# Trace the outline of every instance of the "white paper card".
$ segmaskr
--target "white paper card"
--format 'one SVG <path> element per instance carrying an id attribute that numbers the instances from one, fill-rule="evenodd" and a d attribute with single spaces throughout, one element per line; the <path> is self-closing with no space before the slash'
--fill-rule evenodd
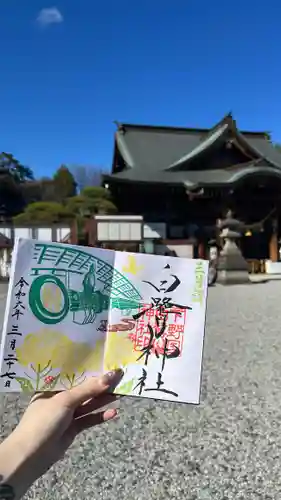
<path id="1" fill-rule="evenodd" d="M 121 366 L 125 374 L 116 392 L 122 394 L 181 402 L 198 404 L 199 400 L 208 279 L 208 261 L 120 252 L 95 248 L 43 242 L 20 238 L 15 243 L 2 338 L 0 358 L 0 391 L 7 392 L 64 390 L 81 383 L 86 377 L 96 375 Z"/>

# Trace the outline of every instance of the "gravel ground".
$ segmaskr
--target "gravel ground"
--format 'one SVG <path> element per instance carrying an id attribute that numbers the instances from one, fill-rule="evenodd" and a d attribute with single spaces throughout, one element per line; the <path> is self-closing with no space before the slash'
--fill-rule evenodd
<path id="1" fill-rule="evenodd" d="M 281 434 L 279 426 L 281 421 L 281 405 L 279 398 L 281 383 L 281 354 L 280 313 L 281 281 L 263 284 L 225 288 L 218 286 L 211 289 L 209 293 L 202 393 L 202 404 L 196 407 L 166 403 L 156 404 L 147 400 L 124 399 L 121 403 L 120 418 L 114 422 L 83 434 L 71 448 L 64 461 L 58 464 L 31 489 L 27 497 L 47 500 L 74 498 L 79 500 L 96 498 L 125 500 L 180 499 L 188 500 L 207 499 L 218 500 L 235 499 L 277 499 L 281 490 Z M 2 395 L 1 429 L 2 435 L 6 435 L 16 424 L 26 403 L 25 399 Z"/>

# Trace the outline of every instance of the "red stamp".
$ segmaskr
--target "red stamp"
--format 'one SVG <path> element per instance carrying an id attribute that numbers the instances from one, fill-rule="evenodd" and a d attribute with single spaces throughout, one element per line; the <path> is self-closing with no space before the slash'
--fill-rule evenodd
<path id="1" fill-rule="evenodd" d="M 167 310 L 160 309 L 160 311 L 156 308 L 149 305 L 143 305 L 139 311 L 140 316 L 136 322 L 135 331 L 130 337 L 134 343 L 134 350 L 140 351 L 149 346 L 151 347 L 151 354 L 172 354 L 175 350 L 179 351 L 179 355 L 181 355 L 182 351 L 187 314 L 187 310 L 181 308 L 173 307 Z M 164 324 L 165 326 L 164 330 L 161 334 Z"/>

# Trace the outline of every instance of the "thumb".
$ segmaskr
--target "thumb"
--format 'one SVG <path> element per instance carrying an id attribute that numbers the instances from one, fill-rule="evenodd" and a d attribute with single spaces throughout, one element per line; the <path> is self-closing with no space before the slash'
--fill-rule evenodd
<path id="1" fill-rule="evenodd" d="M 80 385 L 73 388 L 60 394 L 60 396 L 65 398 L 65 404 L 71 408 L 75 408 L 86 401 L 94 398 L 98 397 L 111 389 L 113 389 L 118 385 L 122 378 L 124 374 L 123 370 L 119 369 L 117 370 L 111 371 L 101 376 L 97 377 L 90 377 Z"/>

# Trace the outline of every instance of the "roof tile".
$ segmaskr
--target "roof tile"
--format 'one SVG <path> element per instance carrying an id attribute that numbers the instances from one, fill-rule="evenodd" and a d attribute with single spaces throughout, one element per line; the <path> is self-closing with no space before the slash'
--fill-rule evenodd
<path id="1" fill-rule="evenodd" d="M 116 133 L 116 144 L 128 168 L 109 177 L 125 181 L 138 182 L 159 182 L 175 184 L 186 183 L 193 185 L 200 183 L 228 182 L 231 177 L 229 170 L 203 170 L 168 171 L 168 167 L 189 159 L 203 150 L 207 150 L 210 144 L 220 137 L 224 131 L 225 121 L 222 121 L 222 126 L 217 125 L 213 133 L 204 129 L 191 129 L 126 125 L 121 125 Z M 263 158 L 272 165 L 273 169 L 281 169 L 281 153 L 275 149 L 271 142 L 267 138 L 266 133 L 239 132 L 252 148 Z M 264 161 L 263 169 L 270 168 Z"/>

